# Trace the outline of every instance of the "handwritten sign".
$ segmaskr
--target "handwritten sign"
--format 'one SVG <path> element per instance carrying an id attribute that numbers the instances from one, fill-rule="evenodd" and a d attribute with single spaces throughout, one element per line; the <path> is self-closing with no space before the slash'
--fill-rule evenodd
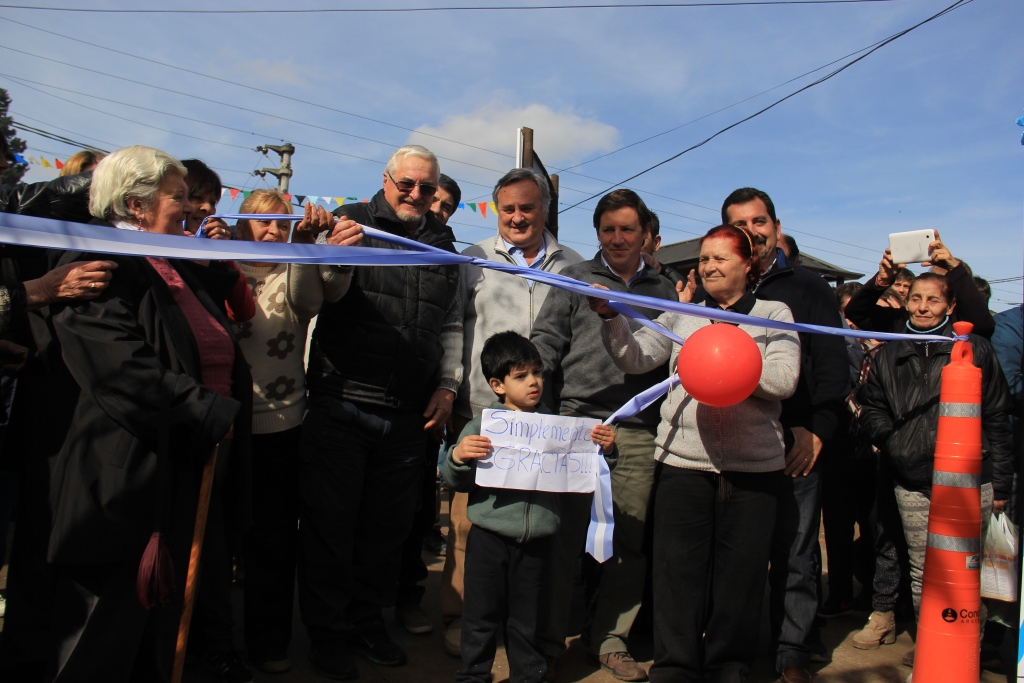
<path id="1" fill-rule="evenodd" d="M 601 421 L 590 418 L 568 417 L 508 410 L 486 409 L 482 413 L 481 435 L 491 439 L 492 454 L 478 461 L 476 471 L 476 483 L 481 486 L 541 491 L 589 493 L 595 490 L 598 474 L 599 447 L 591 439 L 591 431 Z"/>

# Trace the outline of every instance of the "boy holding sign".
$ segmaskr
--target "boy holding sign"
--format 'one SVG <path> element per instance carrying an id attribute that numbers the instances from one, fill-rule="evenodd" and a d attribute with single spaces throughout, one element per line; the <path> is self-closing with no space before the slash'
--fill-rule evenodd
<path id="1" fill-rule="evenodd" d="M 542 580 L 549 538 L 558 530 L 560 507 L 558 492 L 483 487 L 476 484 L 477 461 L 492 454 L 491 439 L 481 435 L 482 415 L 466 425 L 457 444 L 449 450 L 441 471 L 454 490 L 469 492 L 468 516 L 473 525 L 467 541 L 461 651 L 464 665 L 456 674 L 457 683 L 489 683 L 497 642 L 497 634 L 506 613 L 506 649 L 512 679 L 526 683 L 540 683 L 546 679 L 547 664 L 536 640 Z M 528 413 L 548 412 L 539 405 L 543 387 L 541 358 L 533 343 L 512 331 L 495 334 L 486 341 L 480 357 L 480 365 L 499 402 L 492 403 L 491 409 Z M 609 425 L 595 425 L 589 438 L 606 452 L 613 451 L 615 432 Z"/>

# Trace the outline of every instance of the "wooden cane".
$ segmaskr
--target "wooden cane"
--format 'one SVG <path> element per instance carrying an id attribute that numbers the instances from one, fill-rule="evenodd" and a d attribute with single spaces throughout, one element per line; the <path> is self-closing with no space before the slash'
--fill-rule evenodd
<path id="1" fill-rule="evenodd" d="M 195 595 L 196 581 L 206 529 L 213 478 L 219 447 L 219 443 L 212 450 L 203 468 L 193 537 L 186 579 L 184 598 L 177 637 L 172 677 L 172 683 L 181 683 Z"/>

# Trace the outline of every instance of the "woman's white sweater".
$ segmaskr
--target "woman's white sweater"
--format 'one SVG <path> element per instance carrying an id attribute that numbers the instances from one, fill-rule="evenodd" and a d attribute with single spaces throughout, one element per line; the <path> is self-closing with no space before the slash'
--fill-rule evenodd
<path id="1" fill-rule="evenodd" d="M 702 471 L 769 472 L 784 469 L 783 431 L 780 423 L 781 401 L 795 393 L 800 370 L 800 343 L 797 333 L 777 330 L 750 324 L 743 324 L 738 327 L 751 335 L 761 352 L 764 365 L 759 383 L 750 397 L 732 407 L 718 408 L 699 403 L 681 386 L 672 388 L 662 406 L 656 441 L 656 459 L 670 466 Z M 617 316 L 602 326 L 602 340 L 618 368 L 629 373 L 643 373 L 670 360 L 674 369 L 681 347 L 655 331 L 643 328 L 633 335 L 622 316 Z M 655 321 L 685 339 L 698 330 L 712 323 L 708 319 L 665 312 Z M 758 300 L 749 315 L 792 323 L 791 311 L 784 303 Z"/>

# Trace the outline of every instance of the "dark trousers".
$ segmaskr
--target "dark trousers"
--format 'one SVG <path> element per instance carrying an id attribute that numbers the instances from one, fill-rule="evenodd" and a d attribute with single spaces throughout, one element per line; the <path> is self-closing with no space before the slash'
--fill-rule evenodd
<path id="1" fill-rule="evenodd" d="M 875 568 L 873 581 L 872 610 L 880 612 L 895 611 L 902 598 L 902 602 L 907 603 L 910 595 L 909 582 L 909 557 L 894 491 L 895 484 L 890 473 L 881 459 L 877 474 L 874 514 L 875 542 Z"/>
<path id="2" fill-rule="evenodd" d="M 839 442 L 840 437 L 824 446 L 821 456 L 821 502 L 826 548 L 829 560 L 828 573 L 829 599 L 847 604 L 854 599 L 853 580 L 855 576 L 864 588 L 866 596 L 870 594 L 873 580 L 875 560 L 875 530 L 872 510 L 874 506 L 876 485 L 875 477 L 876 458 L 869 453 L 856 453 L 851 446 Z M 860 539 L 854 540 L 856 527 L 860 529 Z"/>
<path id="3" fill-rule="evenodd" d="M 418 502 L 411 529 L 402 547 L 396 603 L 400 605 L 410 604 L 419 605 L 426 588 L 420 583 L 428 577 L 428 569 L 422 557 L 424 541 L 435 524 L 437 504 L 437 465 L 439 445 L 432 439 L 428 439 L 423 462 L 422 478 L 417 493 Z"/>
<path id="4" fill-rule="evenodd" d="M 139 604 L 135 592 L 139 561 L 135 559 L 125 562 L 96 565 L 56 565 L 55 610 L 51 626 L 51 638 L 56 651 L 50 655 L 46 680 L 55 683 L 91 683 L 97 681 L 116 683 L 159 683 L 171 680 L 171 676 L 180 609 L 180 599 L 168 606 L 146 610 Z M 175 557 L 176 573 L 180 588 L 184 585 L 185 568 Z"/>
<path id="5" fill-rule="evenodd" d="M 456 683 L 490 683 L 499 630 L 504 623 L 511 683 L 543 683 L 547 672 L 547 664 L 539 648 L 536 634 L 545 564 L 550 538 L 543 538 L 520 543 L 474 525 L 470 530 L 467 543 L 461 644 L 463 667 L 456 674 Z"/>
<path id="6" fill-rule="evenodd" d="M 652 683 L 706 682 L 710 683 L 743 682 L 757 653 L 760 613 L 776 507 L 783 477 L 781 473 L 727 473 L 723 475 L 664 466 L 660 470 L 654 514 L 653 594 L 655 659 L 649 675 Z"/>
<path id="7" fill-rule="evenodd" d="M 15 511 L 15 524 L 6 589 L 7 606 L 3 632 L 0 637 L 0 674 L 18 676 L 41 671 L 51 622 L 55 577 L 54 567 L 46 560 L 52 518 L 49 501 L 49 489 L 51 458 L 35 457 L 26 460 L 18 482 L 18 499 Z"/>
<path id="8" fill-rule="evenodd" d="M 777 511 L 770 558 L 769 582 L 770 586 L 770 617 L 773 641 L 777 642 L 776 667 L 780 672 L 789 667 L 809 668 L 810 660 L 810 644 L 818 607 L 817 581 L 820 576 L 821 560 L 818 539 L 821 512 L 819 472 L 816 467 L 807 477 L 785 477 Z"/>
<path id="9" fill-rule="evenodd" d="M 332 409 L 331 400 L 311 398 L 300 441 L 299 489 L 301 505 L 298 575 L 300 611 L 314 645 L 336 643 L 356 630 L 371 628 L 382 622 L 381 610 L 394 602 L 401 546 L 408 535 L 416 505 L 426 441 L 425 420 L 417 411 L 400 411 L 362 404 L 357 408 L 378 421 L 370 427 Z M 386 434 L 377 426 L 387 423 Z"/>
<path id="10" fill-rule="evenodd" d="M 244 589 L 244 626 L 246 647 L 253 660 L 275 659 L 285 656 L 291 639 L 298 538 L 299 503 L 298 486 L 298 448 L 301 426 L 281 432 L 252 436 L 252 482 L 254 499 L 252 526 L 243 539 L 246 564 L 246 577 Z"/>

